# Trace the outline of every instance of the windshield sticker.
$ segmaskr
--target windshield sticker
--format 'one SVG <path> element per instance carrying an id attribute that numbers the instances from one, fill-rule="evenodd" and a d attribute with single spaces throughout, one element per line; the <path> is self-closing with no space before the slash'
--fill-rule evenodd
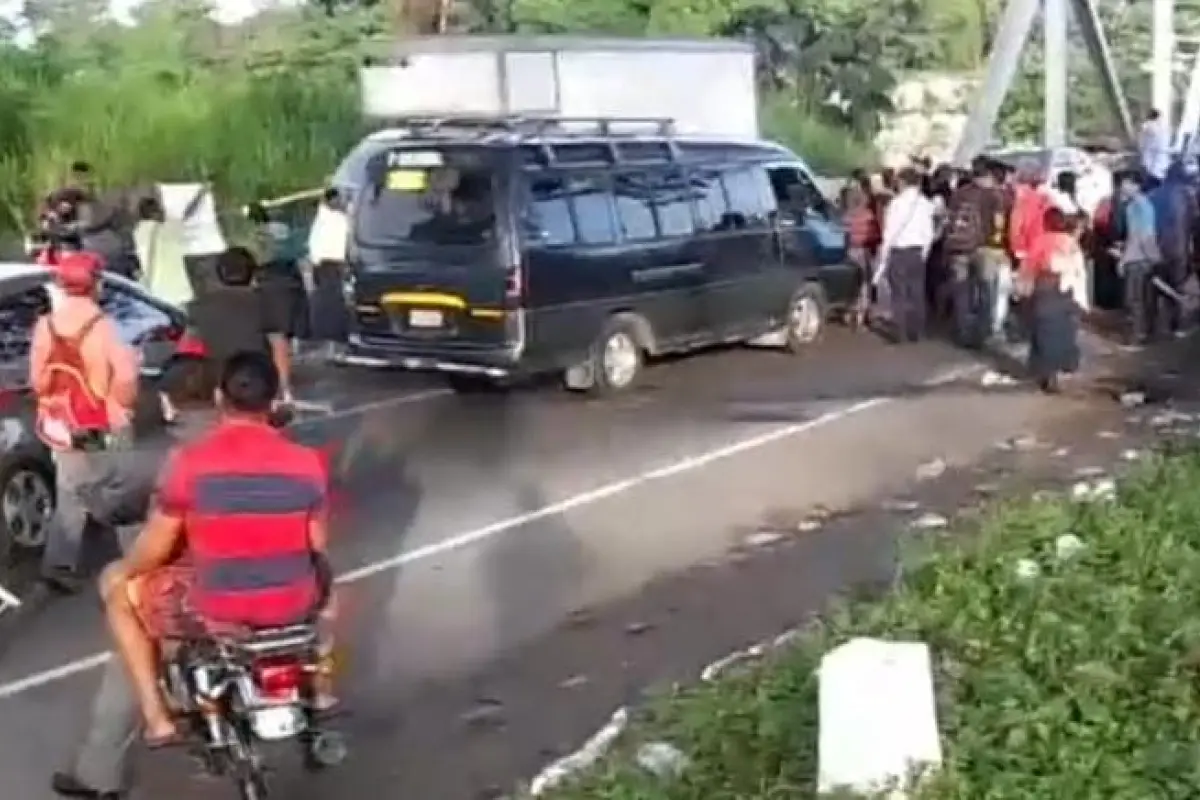
<path id="1" fill-rule="evenodd" d="M 392 169 L 387 173 L 386 184 L 388 190 L 394 192 L 423 192 L 427 190 L 429 182 L 429 176 L 426 171 L 418 169 Z"/>
<path id="2" fill-rule="evenodd" d="M 441 153 L 434 151 L 392 151 L 388 153 L 387 164 L 389 168 L 396 167 L 435 167 L 440 166 L 444 163 Z"/>

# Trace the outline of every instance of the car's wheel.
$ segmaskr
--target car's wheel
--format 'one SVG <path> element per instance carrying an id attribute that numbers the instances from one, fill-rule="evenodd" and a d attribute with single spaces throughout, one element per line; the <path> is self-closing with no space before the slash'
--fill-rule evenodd
<path id="1" fill-rule="evenodd" d="M 21 459 L 9 463 L 0 469 L 0 539 L 4 539 L 4 544 L 0 544 L 0 549 L 10 546 L 22 549 L 38 549 L 45 545 L 54 510 L 54 496 L 51 476 L 45 468 L 31 460 Z"/>
<path id="2" fill-rule="evenodd" d="M 644 363 L 645 353 L 634 318 L 626 316 L 617 316 L 610 320 L 597 339 L 592 351 L 591 359 L 592 383 L 590 390 L 595 395 L 610 395 L 625 391 L 632 387 L 640 377 Z"/>
<path id="3" fill-rule="evenodd" d="M 786 333 L 785 348 L 792 353 L 802 353 L 822 337 L 828 313 L 828 307 L 823 290 L 818 285 L 809 283 L 801 287 L 795 294 L 789 304 L 786 320 Z"/>

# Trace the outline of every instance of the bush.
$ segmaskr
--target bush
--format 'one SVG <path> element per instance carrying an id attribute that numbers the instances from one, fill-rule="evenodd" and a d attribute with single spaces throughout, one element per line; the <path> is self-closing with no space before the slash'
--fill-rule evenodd
<path id="1" fill-rule="evenodd" d="M 765 136 L 791 148 L 808 163 L 811 168 L 820 175 L 834 177 L 846 176 L 855 168 L 872 168 L 878 164 L 878 155 L 871 143 L 847 131 L 845 127 L 832 124 L 797 100 L 779 95 L 765 97 L 761 114 L 761 123 Z"/>
<path id="2" fill-rule="evenodd" d="M 1060 798 L 1184 798 L 1200 790 L 1195 744 L 1200 738 L 1200 693 L 1196 678 L 1200 646 L 1200 455 L 1192 453 L 1157 461 L 1123 483 L 1116 501 L 1082 505 L 1061 499 L 1026 501 L 1001 507 L 983 521 L 980 535 L 944 541 L 909 571 L 901 588 L 881 601 L 856 605 L 833 615 L 801 645 L 755 671 L 688 691 L 655 705 L 622 745 L 663 738 L 685 751 L 691 763 L 678 780 L 666 782 L 647 776 L 618 754 L 595 775 L 552 795 L 557 800 L 768 800 L 813 796 L 816 766 L 817 712 L 815 666 L 830 646 L 859 635 L 928 641 L 933 651 L 946 764 L 940 776 L 918 793 L 918 800 L 1050 800 Z M 1070 561 L 1055 558 L 1055 539 L 1068 530 L 1084 541 L 1085 550 Z M 1019 576 L 1014 565 L 1026 557 L 1040 562 L 1042 575 L 1031 580 Z"/>

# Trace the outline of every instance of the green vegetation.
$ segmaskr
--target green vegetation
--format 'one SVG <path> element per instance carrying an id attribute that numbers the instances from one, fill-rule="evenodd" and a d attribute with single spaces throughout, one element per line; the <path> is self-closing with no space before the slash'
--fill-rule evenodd
<path id="1" fill-rule="evenodd" d="M 551 794 L 554 800 L 766 800 L 813 797 L 816 767 L 818 659 L 833 645 L 858 635 L 928 642 L 933 650 L 946 764 L 942 774 L 918 795 L 919 800 L 1049 800 L 1053 798 L 1183 798 L 1200 789 L 1196 744 L 1200 739 L 1200 541 L 1200 455 L 1193 452 L 1156 460 L 1122 483 L 1115 501 L 1080 505 L 1061 499 L 1006 503 L 983 516 L 978 536 L 939 540 L 907 573 L 903 585 L 885 599 L 848 605 L 766 664 L 662 700 L 624 738 L 609 762 L 574 786 Z M 667 740 L 685 752 L 690 764 L 677 779 L 656 779 L 631 764 L 629 753 L 639 742 Z M 1056 539 L 1067 531 L 1079 536 L 1085 548 L 1071 559 L 1056 557 Z M 1032 579 L 1019 576 L 1016 564 L 1026 558 L 1038 561 L 1042 574 Z"/>
<path id="2" fill-rule="evenodd" d="M 759 47 L 767 132 L 801 149 L 818 169 L 836 173 L 873 159 L 871 144 L 898 76 L 909 70 L 973 70 L 982 66 L 1001 0 L 709 0 L 317 0 L 268 8 L 236 26 L 221 26 L 210 20 L 208 0 L 145 0 L 136 12 L 136 26 L 123 26 L 106 19 L 106 0 L 24 0 L 20 24 L 0 23 L 0 232 L 21 229 L 29 220 L 35 199 L 58 182 L 70 161 L 85 157 L 98 168 L 103 183 L 136 186 L 158 180 L 212 178 L 226 202 L 239 205 L 257 195 L 275 195 L 319 184 L 348 146 L 360 136 L 355 69 L 363 56 L 382 52 L 398 33 L 581 33 L 631 35 L 721 35 L 748 38 Z M 1025 82 L 1010 105 L 1010 132 L 1026 133 L 1037 125 L 1037 84 Z M 1120 9 L 1120 26 L 1147 40 L 1146 11 Z M 1072 96 L 1092 97 L 1084 86 Z"/>

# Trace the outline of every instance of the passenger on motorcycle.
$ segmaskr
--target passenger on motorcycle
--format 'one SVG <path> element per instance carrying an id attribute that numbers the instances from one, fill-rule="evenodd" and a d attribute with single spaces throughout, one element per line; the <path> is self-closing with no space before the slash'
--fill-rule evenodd
<path id="1" fill-rule="evenodd" d="M 261 353 L 237 353 L 223 365 L 216 398 L 221 418 L 211 431 L 176 449 L 163 470 L 154 509 L 128 555 L 105 570 L 100 582 L 110 630 L 135 687 L 145 722 L 147 744 L 153 747 L 177 743 L 179 735 L 157 683 L 158 649 L 163 640 L 239 635 L 258 628 L 282 626 L 316 619 L 329 594 L 330 574 L 326 558 L 328 473 L 320 454 L 293 442 L 268 422 L 279 388 L 279 377 L 269 357 Z"/>

